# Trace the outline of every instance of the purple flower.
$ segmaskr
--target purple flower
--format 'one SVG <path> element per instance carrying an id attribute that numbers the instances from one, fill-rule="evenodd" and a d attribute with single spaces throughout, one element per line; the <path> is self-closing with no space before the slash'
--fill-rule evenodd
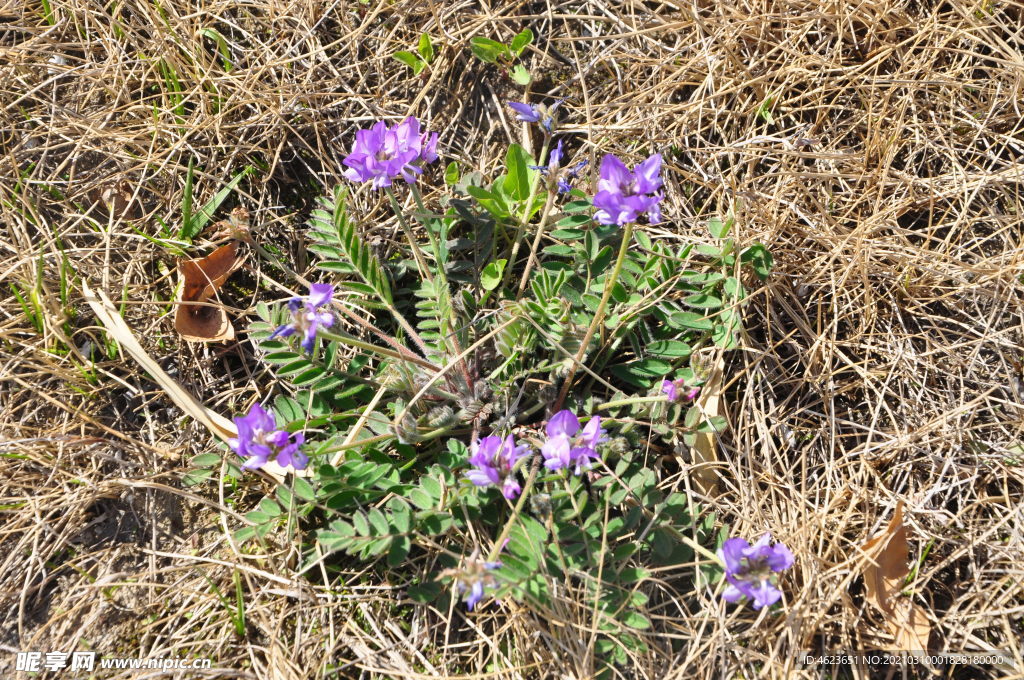
<path id="1" fill-rule="evenodd" d="M 472 611 L 484 596 L 486 588 L 492 588 L 497 587 L 497 581 L 491 572 L 501 567 L 502 563 L 498 561 L 491 562 L 480 560 L 473 556 L 467 558 L 461 568 L 447 570 L 441 575 L 454 577 L 456 586 L 460 593 L 468 593 L 465 600 L 468 610 Z"/>
<path id="2" fill-rule="evenodd" d="M 563 154 L 563 140 L 559 140 L 554 149 L 550 152 L 547 165 L 539 166 L 533 165 L 529 166 L 531 169 L 538 170 L 545 176 L 558 172 L 560 166 L 560 162 Z"/>
<path id="3" fill-rule="evenodd" d="M 512 102 L 508 102 L 508 106 L 512 108 L 518 114 L 517 119 L 524 122 L 533 123 L 541 121 L 542 115 L 535 106 L 529 105 L 524 103 Z"/>
<path id="4" fill-rule="evenodd" d="M 691 401 L 696 398 L 700 391 L 700 387 L 693 387 L 687 390 L 685 380 L 681 379 L 670 381 L 666 379 L 662 383 L 662 393 L 667 394 L 669 402 L 674 402 L 682 400 Z"/>
<path id="5" fill-rule="evenodd" d="M 587 164 L 588 160 L 584 159 L 568 169 L 563 178 L 559 179 L 557 184 L 559 193 L 568 193 L 572 190 L 571 181 L 577 178 L 578 174 Z"/>
<path id="6" fill-rule="evenodd" d="M 531 123 L 541 122 L 544 129 L 550 134 L 553 130 L 554 118 L 554 113 L 564 100 L 560 100 L 549 106 L 539 105 L 531 105 L 523 103 L 513 102 L 508 102 L 508 106 L 512 108 L 518 114 L 517 119 L 524 122 Z"/>
<path id="7" fill-rule="evenodd" d="M 300 445 L 304 443 L 304 435 L 298 432 L 293 436 L 286 431 L 277 429 L 274 417 L 258 404 L 254 404 L 247 415 L 234 418 L 239 437 L 227 440 L 228 445 L 243 458 L 249 459 L 241 466 L 245 469 L 257 469 L 267 463 L 271 457 L 276 457 L 276 462 L 283 467 L 290 466 L 297 470 L 305 469 L 309 458 L 299 451 Z"/>
<path id="8" fill-rule="evenodd" d="M 564 410 L 554 415 L 549 421 L 546 430 L 548 437 L 541 450 L 547 468 L 553 470 L 575 467 L 575 474 L 579 474 L 593 465 L 593 459 L 598 459 L 597 446 L 607 440 L 606 431 L 600 428 L 600 416 L 593 416 L 581 432 L 580 420 L 569 410 Z"/>
<path id="9" fill-rule="evenodd" d="M 474 485 L 482 487 L 493 485 L 501 486 L 503 495 L 510 500 L 518 497 L 521 488 L 514 474 L 514 469 L 518 461 L 530 453 L 530 447 L 526 445 L 516 446 L 511 434 L 503 440 L 497 436 L 490 436 L 471 444 L 471 455 L 468 460 L 476 468 L 466 472 L 466 476 Z"/>
<path id="10" fill-rule="evenodd" d="M 718 553 L 725 566 L 725 577 L 729 584 L 723 594 L 724 600 L 735 603 L 745 597 L 751 599 L 756 609 L 772 605 L 781 598 L 781 593 L 775 584 L 777 578 L 775 574 L 793 565 L 794 557 L 790 550 L 780 542 L 770 547 L 771 536 L 767 532 L 752 546 L 743 538 L 732 538 L 725 541 Z"/>
<path id="11" fill-rule="evenodd" d="M 327 284 L 312 284 L 305 303 L 298 297 L 292 298 L 288 303 L 289 310 L 292 318 L 291 322 L 280 326 L 271 334 L 270 339 L 277 337 L 287 337 L 297 332 L 304 336 L 300 346 L 307 352 L 312 352 L 317 330 L 321 327 L 327 328 L 333 324 L 333 315 L 327 311 L 316 311 L 321 307 L 329 303 L 333 294 L 334 286 Z"/>
<path id="12" fill-rule="evenodd" d="M 614 155 L 608 154 L 602 159 L 598 184 L 598 191 L 593 200 L 594 206 L 599 208 L 594 217 L 603 225 L 623 225 L 637 220 L 640 215 L 646 213 L 651 224 L 660 222 L 660 209 L 658 204 L 664 196 L 660 193 L 654 193 L 663 186 L 659 176 L 662 160 L 660 154 L 654 154 L 631 171 Z"/>
<path id="13" fill-rule="evenodd" d="M 418 175 L 422 173 L 422 166 L 437 160 L 436 148 L 439 134 L 420 133 L 420 123 L 415 117 L 411 116 L 396 125 L 388 128 L 382 120 L 370 128 L 357 131 L 353 152 L 341 161 L 347 168 L 344 173 L 348 179 L 358 182 L 372 181 L 373 188 L 387 187 L 400 177 L 410 184 L 415 182 Z"/>

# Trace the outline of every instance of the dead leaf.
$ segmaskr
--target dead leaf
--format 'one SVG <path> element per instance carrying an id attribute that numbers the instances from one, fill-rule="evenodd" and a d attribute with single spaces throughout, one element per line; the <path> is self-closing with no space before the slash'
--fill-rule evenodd
<path id="1" fill-rule="evenodd" d="M 119 220 L 137 220 L 141 214 L 141 207 L 138 201 L 133 198 L 132 184 L 125 180 L 118 181 L 108 181 L 93 188 L 87 194 L 90 201 L 99 205 L 104 209 L 105 213 Z"/>
<path id="2" fill-rule="evenodd" d="M 234 208 L 227 219 L 219 221 L 206 228 L 203 232 L 213 232 L 209 239 L 214 242 L 230 238 L 242 241 L 249 241 L 251 237 L 248 209 L 240 205 Z"/>
<path id="3" fill-rule="evenodd" d="M 886 615 L 886 622 L 894 639 L 894 651 L 911 651 L 927 653 L 930 625 L 923 611 L 909 599 L 900 595 L 908 573 L 909 550 L 906 527 L 903 523 L 903 502 L 900 501 L 889 524 L 882 533 L 863 544 L 860 549 L 872 560 L 866 564 L 863 572 L 868 600 Z"/>
<path id="4" fill-rule="evenodd" d="M 216 293 L 233 271 L 241 265 L 241 259 L 238 255 L 239 241 L 233 241 L 215 250 L 208 257 L 184 261 L 178 267 L 183 280 L 178 298 L 178 304 L 175 316 L 175 328 L 185 340 L 203 342 L 227 341 L 234 338 L 234 330 L 224 309 L 219 305 L 189 303 L 203 303 L 215 297 Z"/>
<path id="5" fill-rule="evenodd" d="M 718 461 L 715 434 L 697 432 L 691 452 L 692 458 L 697 467 L 694 473 L 694 480 L 698 489 L 706 495 L 717 495 L 719 473 L 713 464 Z M 707 419 L 724 414 L 724 405 L 721 399 L 722 381 L 724 369 L 724 355 L 719 353 L 695 402 L 701 410 L 703 417 Z"/>

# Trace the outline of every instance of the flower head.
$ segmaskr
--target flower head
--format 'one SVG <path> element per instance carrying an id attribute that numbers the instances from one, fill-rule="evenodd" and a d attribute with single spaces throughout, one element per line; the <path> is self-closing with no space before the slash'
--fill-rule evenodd
<path id="1" fill-rule="evenodd" d="M 608 154 L 602 159 L 598 184 L 598 191 L 593 200 L 594 206 L 598 208 L 594 218 L 604 225 L 623 225 L 637 220 L 640 215 L 646 213 L 651 224 L 660 221 L 660 209 L 657 205 L 663 197 L 661 193 L 656 193 L 661 187 L 660 170 L 662 160 L 660 154 L 654 154 L 630 171 L 622 161 L 612 154 Z"/>
<path id="2" fill-rule="evenodd" d="M 370 128 L 357 131 L 353 152 L 341 161 L 347 168 L 344 173 L 348 179 L 358 182 L 372 181 L 373 188 L 387 187 L 400 178 L 410 184 L 415 182 L 418 175 L 422 173 L 422 166 L 437 160 L 438 134 L 420 133 L 420 124 L 417 118 L 411 116 L 389 128 L 382 120 Z"/>
<path id="3" fill-rule="evenodd" d="M 247 415 L 234 418 L 238 434 L 237 438 L 229 439 L 227 444 L 241 456 L 248 459 L 242 466 L 245 469 L 257 469 L 267 463 L 272 457 L 276 457 L 276 462 L 283 467 L 290 466 L 297 470 L 305 469 L 309 459 L 298 449 L 304 442 L 304 436 L 301 432 L 291 435 L 286 431 L 277 429 L 274 417 L 258 404 L 254 404 Z"/>
<path id="4" fill-rule="evenodd" d="M 541 450 L 547 468 L 553 470 L 575 467 L 575 474 L 579 474 L 592 466 L 593 460 L 598 459 L 597 446 L 607 440 L 606 431 L 600 428 L 600 416 L 593 416 L 585 427 L 581 428 L 579 420 L 573 412 L 566 409 L 556 414 L 549 420 L 546 430 L 548 438 Z"/>
<path id="5" fill-rule="evenodd" d="M 662 393 L 667 395 L 669 402 L 676 402 L 681 400 L 690 401 L 696 398 L 700 391 L 700 387 L 693 387 L 688 389 L 684 379 L 679 379 L 672 381 L 665 379 L 662 383 L 661 389 Z"/>
<path id="6" fill-rule="evenodd" d="M 518 120 L 529 123 L 536 123 L 540 122 L 543 128 L 550 134 L 553 130 L 555 112 L 564 100 L 560 100 L 549 106 L 541 105 L 533 105 L 516 102 L 508 102 L 508 106 L 516 112 Z"/>
<path id="7" fill-rule="evenodd" d="M 490 436 L 472 443 L 469 461 L 475 468 L 467 471 L 466 476 L 474 485 L 482 487 L 494 485 L 501 486 L 503 495 L 510 500 L 517 497 L 522 489 L 515 477 L 514 469 L 518 461 L 530 453 L 530 447 L 526 445 L 515 446 L 513 438 L 510 434 L 504 440 L 497 436 Z"/>
<path id="8" fill-rule="evenodd" d="M 291 299 L 287 304 L 292 318 L 289 323 L 280 326 L 271 334 L 270 338 L 281 337 L 287 337 L 297 332 L 303 336 L 301 347 L 308 352 L 312 352 L 317 331 L 321 327 L 327 328 L 333 324 L 333 317 L 329 311 L 318 311 L 320 307 L 329 303 L 333 294 L 334 286 L 327 284 L 312 284 L 308 295 L 305 301 L 297 297 Z"/>
<path id="9" fill-rule="evenodd" d="M 468 610 L 472 611 L 484 596 L 486 588 L 494 588 L 498 585 L 495 577 L 492 572 L 503 565 L 498 561 L 484 561 L 479 559 L 476 552 L 471 556 L 467 557 L 459 569 L 447 569 L 441 573 L 441 577 L 452 577 L 459 593 L 467 593 L 465 601 Z"/>
<path id="10" fill-rule="evenodd" d="M 770 546 L 771 537 L 767 532 L 752 546 L 743 538 L 732 538 L 725 541 L 718 553 L 725 566 L 725 577 L 729 584 L 723 594 L 723 598 L 730 602 L 737 602 L 745 597 L 751 599 L 756 609 L 772 605 L 781 598 L 781 592 L 776 586 L 776 574 L 793 565 L 794 557 L 791 551 L 780 542 Z"/>

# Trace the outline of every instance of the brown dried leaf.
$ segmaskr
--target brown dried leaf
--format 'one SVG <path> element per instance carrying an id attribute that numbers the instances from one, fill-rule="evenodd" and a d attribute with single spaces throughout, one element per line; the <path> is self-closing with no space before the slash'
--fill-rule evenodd
<path id="1" fill-rule="evenodd" d="M 910 651 L 927 652 L 930 624 L 921 609 L 910 600 L 899 595 L 908 573 L 909 550 L 906 527 L 903 523 L 903 501 L 897 505 L 893 518 L 882 533 L 863 544 L 860 548 L 872 559 L 863 569 L 868 601 L 885 614 L 888 627 L 894 638 L 895 651 Z"/>
<path id="2" fill-rule="evenodd" d="M 215 250 L 208 257 L 184 261 L 178 267 L 183 280 L 180 290 L 175 318 L 175 328 L 185 340 L 201 342 L 227 341 L 234 338 L 234 330 L 224 309 L 218 305 L 193 303 L 203 303 L 212 298 L 230 275 L 242 262 L 238 255 L 239 241 L 233 241 Z"/>
<path id="3" fill-rule="evenodd" d="M 247 241 L 251 238 L 248 210 L 243 206 L 236 206 L 231 212 L 228 219 L 219 221 L 204 229 L 204 233 L 211 232 L 210 240 L 216 242 L 228 238 Z"/>
<path id="4" fill-rule="evenodd" d="M 698 489 L 704 494 L 714 496 L 718 494 L 719 473 L 714 464 L 718 462 L 716 435 L 711 433 L 697 433 L 691 451 L 693 462 L 697 465 L 694 475 L 694 481 Z M 722 380 L 724 369 L 724 356 L 720 352 L 711 370 L 710 376 L 702 387 L 696 402 L 706 419 L 725 414 L 725 408 L 722 399 Z"/>

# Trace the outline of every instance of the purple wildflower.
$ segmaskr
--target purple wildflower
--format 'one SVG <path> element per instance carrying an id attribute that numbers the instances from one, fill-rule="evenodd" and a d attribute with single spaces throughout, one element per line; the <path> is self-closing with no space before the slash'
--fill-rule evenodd
<path id="1" fill-rule="evenodd" d="M 510 500 L 517 497 L 522 489 L 515 477 L 514 469 L 518 461 L 530 453 L 530 447 L 526 445 L 516 446 L 511 434 L 503 440 L 497 436 L 490 436 L 471 444 L 471 455 L 468 460 L 476 468 L 466 472 L 466 476 L 474 485 L 482 487 L 493 485 L 501 486 L 503 495 Z"/>
<path id="2" fill-rule="evenodd" d="M 370 128 L 357 131 L 353 152 L 341 161 L 347 168 L 344 173 L 348 179 L 358 182 L 372 181 L 373 188 L 387 187 L 400 177 L 411 185 L 422 172 L 422 166 L 437 160 L 438 134 L 420 133 L 420 124 L 417 118 L 410 116 L 398 124 L 389 128 L 382 120 Z"/>
<path id="3" fill-rule="evenodd" d="M 669 402 L 674 402 L 682 400 L 691 401 L 696 398 L 700 391 L 700 387 L 693 387 L 688 389 L 684 379 L 678 379 L 674 381 L 670 381 L 666 379 L 662 383 L 662 393 L 667 394 Z"/>
<path id="4" fill-rule="evenodd" d="M 309 459 L 298 448 L 304 443 L 304 434 L 296 433 L 294 437 L 286 431 L 277 429 L 274 417 L 258 404 L 254 404 L 247 415 L 234 418 L 239 437 L 227 440 L 228 445 L 243 458 L 249 459 L 241 465 L 245 469 L 257 469 L 267 463 L 271 457 L 276 457 L 276 462 L 283 467 L 290 466 L 297 470 L 305 469 Z"/>
<path id="5" fill-rule="evenodd" d="M 508 106 L 512 108 L 517 114 L 517 120 L 529 123 L 535 123 L 540 122 L 542 126 L 549 134 L 553 131 L 554 117 L 554 113 L 564 100 L 560 100 L 549 106 L 541 105 L 531 105 L 523 103 L 513 102 L 508 102 Z"/>
<path id="6" fill-rule="evenodd" d="M 654 154 L 630 171 L 624 163 L 612 154 L 608 154 L 602 159 L 598 184 L 598 191 L 593 200 L 593 205 L 599 209 L 594 216 L 602 225 L 623 225 L 637 220 L 640 215 L 646 213 L 651 224 L 660 222 L 660 209 L 658 204 L 664 196 L 660 193 L 654 193 L 663 186 L 659 176 L 662 160 L 660 154 Z"/>
<path id="7" fill-rule="evenodd" d="M 593 465 L 593 459 L 598 459 L 597 446 L 607 440 L 606 431 L 600 428 L 600 416 L 593 416 L 581 432 L 580 421 L 571 410 L 564 410 L 554 415 L 549 421 L 546 430 L 548 437 L 541 450 L 547 468 L 553 470 L 575 467 L 575 474 L 579 474 Z"/>
<path id="8" fill-rule="evenodd" d="M 781 598 L 781 592 L 775 585 L 777 579 L 776 574 L 793 565 L 794 557 L 791 551 L 780 542 L 770 547 L 771 536 L 767 532 L 752 546 L 743 538 L 732 538 L 725 541 L 719 551 L 719 556 L 725 566 L 725 577 L 729 584 L 723 594 L 724 600 L 735 603 L 745 597 L 751 599 L 756 609 L 772 605 Z"/>
<path id="9" fill-rule="evenodd" d="M 534 165 L 528 166 L 532 169 L 539 170 L 545 177 L 558 172 L 563 152 L 563 140 L 559 140 L 555 148 L 551 150 L 548 159 L 548 164 L 540 166 Z"/>
<path id="10" fill-rule="evenodd" d="M 329 303 L 333 294 L 334 286 L 329 284 L 312 284 L 304 306 L 302 300 L 297 297 L 291 299 L 288 304 L 292 319 L 290 323 L 279 326 L 271 335 L 270 339 L 290 336 L 298 331 L 302 334 L 303 338 L 301 345 L 306 352 L 312 352 L 317 331 L 321 327 L 327 328 L 333 324 L 333 317 L 329 311 L 316 311 L 322 306 Z"/>
<path id="11" fill-rule="evenodd" d="M 497 580 L 491 572 L 501 567 L 502 563 L 498 561 L 484 561 L 477 558 L 475 552 L 473 556 L 467 557 L 461 568 L 444 570 L 441 575 L 445 577 L 453 577 L 457 588 L 460 593 L 468 593 L 465 600 L 468 610 L 472 611 L 484 596 L 486 588 L 497 588 Z"/>
<path id="12" fill-rule="evenodd" d="M 558 193 L 568 193 L 572 190 L 571 181 L 577 178 L 578 174 L 587 164 L 588 160 L 584 159 L 568 169 L 563 177 L 558 180 Z"/>

